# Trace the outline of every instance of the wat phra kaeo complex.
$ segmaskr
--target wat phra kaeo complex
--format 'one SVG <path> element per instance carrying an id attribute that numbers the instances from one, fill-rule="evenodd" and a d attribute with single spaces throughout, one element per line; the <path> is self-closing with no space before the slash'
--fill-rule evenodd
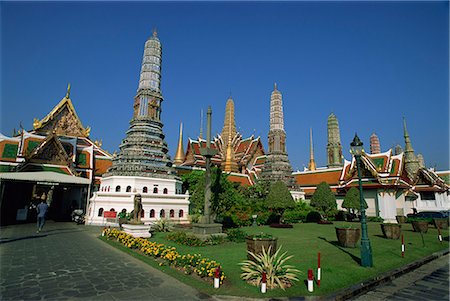
<path id="1" fill-rule="evenodd" d="M 81 209 L 86 212 L 88 224 L 109 224 L 103 212 L 130 212 L 133 208 L 133 201 L 138 195 L 142 200 L 141 222 L 149 224 L 163 217 L 179 223 L 188 222 L 189 194 L 183 190 L 180 175 L 205 168 L 205 158 L 200 150 L 207 145 L 200 129 L 199 137 L 187 139 L 186 152 L 183 146 L 183 128 L 180 124 L 179 140 L 173 161 L 163 132 L 162 111 L 163 96 L 161 90 L 162 45 L 155 31 L 145 43 L 137 92 L 130 105 L 134 109 L 130 124 L 119 147 L 119 152 L 112 155 L 101 147 L 101 141 L 93 141 L 89 138 L 90 128 L 83 126 L 77 115 L 70 96 L 70 84 L 63 99 L 42 119 L 35 119 L 32 130 L 21 129 L 10 137 L 0 134 L 0 177 L 1 221 L 3 225 L 35 219 L 28 210 L 32 204 L 44 198 L 50 205 L 50 218 L 57 220 L 68 220 L 73 209 Z M 215 153 L 210 162 L 227 174 L 229 180 L 244 185 L 253 185 L 259 181 L 277 182 L 282 181 L 288 186 L 295 200 L 309 200 L 320 182 L 327 182 L 335 194 L 339 210 L 347 190 L 358 185 L 355 158 L 347 161 L 343 155 L 338 118 L 333 112 L 327 119 L 328 136 L 326 150 L 327 165 L 321 168 L 315 163 L 312 129 L 308 138 L 296 136 L 290 139 L 304 140 L 311 152 L 307 169 L 293 172 L 287 153 L 288 136 L 284 128 L 284 120 L 282 95 L 275 84 L 270 97 L 268 144 L 266 153 L 260 137 L 246 136 L 236 130 L 235 111 L 239 109 L 230 96 L 226 102 L 222 132 L 212 138 L 211 147 Z M 368 205 L 367 215 L 381 217 L 386 221 L 395 221 L 395 216 L 410 213 L 413 208 L 419 210 L 448 210 L 450 203 L 449 171 L 438 172 L 425 167 L 424 158 L 420 154 L 416 155 L 404 119 L 403 124 L 404 149 L 400 146 L 383 151 L 379 138 L 374 132 L 370 137 L 369 151 L 362 154 L 362 180 L 364 197 Z M 286 99 L 287 104 L 294 100 Z"/>

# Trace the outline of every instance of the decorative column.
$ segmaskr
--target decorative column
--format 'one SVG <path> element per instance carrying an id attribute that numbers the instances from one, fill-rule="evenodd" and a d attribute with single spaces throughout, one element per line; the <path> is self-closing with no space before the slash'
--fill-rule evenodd
<path id="1" fill-rule="evenodd" d="M 199 223 L 193 225 L 193 234 L 202 239 L 207 239 L 213 234 L 215 235 L 222 234 L 222 224 L 214 223 L 214 220 L 211 208 L 211 194 L 212 196 L 211 187 L 211 158 L 216 154 L 216 150 L 211 148 L 211 118 L 212 112 L 211 107 L 208 107 L 207 116 L 206 147 L 200 149 L 201 155 L 205 157 L 206 170 L 205 173 L 205 181 L 204 204 L 204 210 L 203 214 L 200 218 Z"/>

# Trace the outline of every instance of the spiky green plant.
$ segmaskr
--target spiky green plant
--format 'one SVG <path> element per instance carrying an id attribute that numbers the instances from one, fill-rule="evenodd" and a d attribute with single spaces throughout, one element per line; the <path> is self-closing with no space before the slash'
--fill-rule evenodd
<path id="1" fill-rule="evenodd" d="M 248 252 L 254 259 L 254 261 L 250 260 L 246 260 L 240 263 L 242 271 L 241 278 L 246 281 L 254 283 L 258 286 L 261 284 L 263 272 L 266 272 L 267 279 L 267 287 L 271 288 L 281 287 L 284 291 L 286 284 L 292 284 L 293 281 L 299 281 L 297 274 L 301 272 L 292 266 L 284 263 L 294 256 L 287 256 L 287 251 L 279 255 L 282 246 L 280 246 L 274 254 L 270 255 L 272 246 L 269 246 L 267 253 L 263 246 L 262 254 L 255 254 L 249 251 Z"/>

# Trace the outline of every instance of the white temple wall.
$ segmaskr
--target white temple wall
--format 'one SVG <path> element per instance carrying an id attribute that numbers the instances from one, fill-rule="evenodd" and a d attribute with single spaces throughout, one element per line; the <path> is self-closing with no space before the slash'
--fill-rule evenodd
<path id="1" fill-rule="evenodd" d="M 101 212 L 115 210 L 118 215 L 124 208 L 129 214 L 134 208 L 134 197 L 138 192 L 141 196 L 144 215 L 140 220 L 146 224 L 150 224 L 162 218 L 165 218 L 176 223 L 185 223 L 189 222 L 188 218 L 189 204 L 189 194 L 174 193 L 181 192 L 181 181 L 173 179 L 146 178 L 144 177 L 130 177 L 114 176 L 103 179 L 99 192 L 95 192 L 89 203 L 89 207 L 87 213 L 87 225 L 117 225 L 104 218 Z M 147 193 L 142 192 L 144 187 L 149 188 Z M 154 217 L 150 217 L 150 213 L 153 208 L 154 212 Z M 116 186 L 120 186 L 120 192 L 115 191 Z M 126 192 L 127 185 L 131 187 L 130 192 Z M 159 188 L 156 193 L 152 192 L 154 187 Z M 160 216 L 161 210 L 164 210 L 164 217 Z M 170 210 L 173 210 L 173 217 L 170 216 Z M 180 210 L 182 210 L 182 217 L 180 217 Z M 164 188 L 168 190 L 164 194 Z M 137 192 L 133 192 L 135 188 Z"/>

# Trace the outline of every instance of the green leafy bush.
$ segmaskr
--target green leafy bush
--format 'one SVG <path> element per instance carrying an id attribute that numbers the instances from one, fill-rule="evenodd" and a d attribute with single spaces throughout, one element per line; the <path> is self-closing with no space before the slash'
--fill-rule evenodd
<path id="1" fill-rule="evenodd" d="M 207 244 L 206 243 L 194 235 L 188 234 L 185 232 L 172 232 L 167 235 L 167 239 L 183 245 L 192 246 L 204 246 Z"/>
<path id="2" fill-rule="evenodd" d="M 379 217 L 369 216 L 371 217 L 367 217 L 367 220 L 370 222 L 383 222 L 384 220 L 383 218 Z"/>
<path id="3" fill-rule="evenodd" d="M 168 232 L 172 231 L 173 227 L 173 225 L 169 220 L 165 219 L 160 219 L 155 222 L 155 223 L 151 225 L 151 231 L 154 232 Z"/>
<path id="4" fill-rule="evenodd" d="M 244 242 L 247 235 L 248 234 L 244 231 L 240 229 L 229 229 L 227 232 L 227 236 L 229 241 L 236 242 Z"/>
<path id="5" fill-rule="evenodd" d="M 311 222 L 316 223 L 323 219 L 320 213 L 316 211 L 312 211 L 308 213 L 306 217 L 306 222 L 311 223 Z"/>

